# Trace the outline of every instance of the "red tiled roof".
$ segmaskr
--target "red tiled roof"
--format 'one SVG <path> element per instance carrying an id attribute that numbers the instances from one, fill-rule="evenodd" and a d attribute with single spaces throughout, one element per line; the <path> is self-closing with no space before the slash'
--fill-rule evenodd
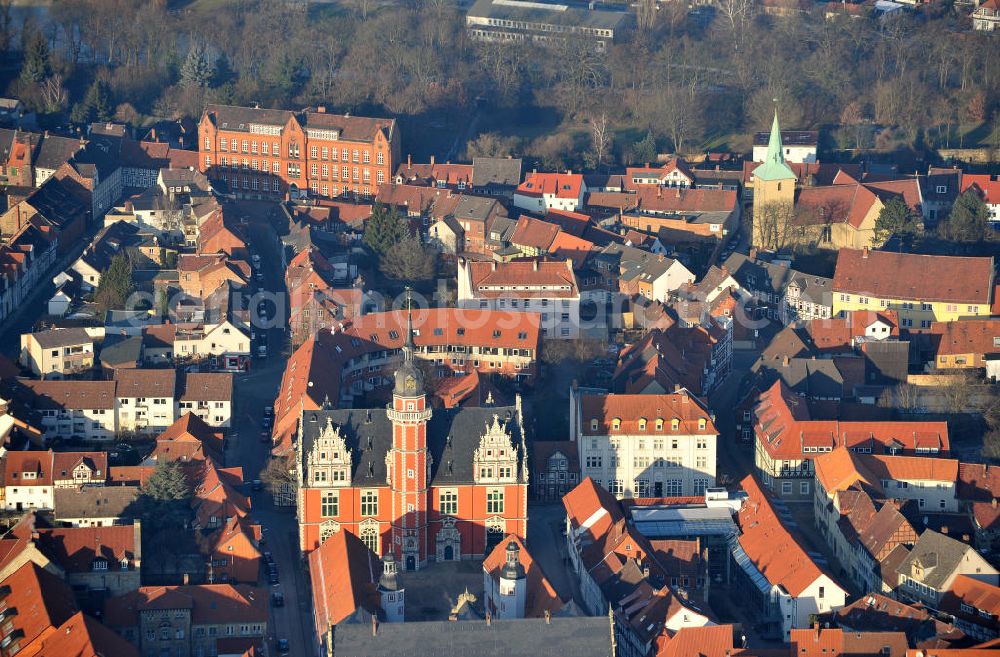
<path id="1" fill-rule="evenodd" d="M 558 198 L 579 198 L 584 179 L 582 174 L 538 173 L 531 173 L 526 176 L 524 181 L 516 189 L 516 194 L 535 196 L 552 195 Z"/>
<path id="2" fill-rule="evenodd" d="M 804 452 L 804 447 L 827 448 L 826 452 L 839 446 L 855 448 L 898 445 L 900 451 L 912 453 L 919 449 L 931 453 L 947 453 L 950 448 L 947 423 L 938 421 L 906 421 L 902 422 L 815 420 L 810 419 L 805 399 L 795 395 L 780 378 L 766 391 L 761 394 L 755 410 L 756 418 L 756 438 L 773 459 L 795 459 L 810 458 L 811 454 Z"/>
<path id="3" fill-rule="evenodd" d="M 221 458 L 223 441 L 222 433 L 215 431 L 200 418 L 189 411 L 176 420 L 156 438 L 156 446 L 150 456 L 154 459 L 161 460 L 203 460 L 208 457 Z"/>
<path id="4" fill-rule="evenodd" d="M 940 604 L 941 610 L 956 616 L 963 617 L 967 620 L 976 624 L 986 625 L 997 622 L 1000 617 L 1000 587 L 960 573 L 954 578 L 951 588 L 943 597 Z M 973 607 L 976 611 L 972 612 L 966 612 L 961 609 L 962 604 Z M 988 619 L 978 615 L 979 610 L 990 615 L 993 619 Z"/>
<path id="5" fill-rule="evenodd" d="M 960 355 L 965 354 L 984 355 L 1000 352 L 1000 345 L 996 342 L 1000 337 L 1000 319 L 965 319 L 960 321 L 946 322 L 935 322 L 931 324 L 930 332 L 936 345 L 936 352 L 938 356 L 945 355 Z"/>
<path id="6" fill-rule="evenodd" d="M 859 657 L 903 657 L 909 645 L 906 634 L 902 632 L 851 632 L 837 628 L 791 629 L 791 654 L 797 657 L 838 657 L 842 656 Z"/>
<path id="7" fill-rule="evenodd" d="M 472 290 L 476 298 L 484 298 L 516 296 L 520 298 L 539 296 L 549 298 L 576 298 L 580 294 L 571 261 L 560 262 L 531 260 L 501 263 L 489 262 L 468 262 Z M 528 290 L 516 289 L 524 286 L 535 287 L 544 287 L 544 290 L 534 289 Z"/>
<path id="8" fill-rule="evenodd" d="M 658 640 L 657 645 L 656 657 L 729 657 L 733 648 L 733 636 L 734 628 L 730 625 L 711 625 L 700 627 L 685 627 L 678 630 L 673 636 L 661 635 L 662 640 Z"/>
<path id="9" fill-rule="evenodd" d="M 104 607 L 105 621 L 113 627 L 137 627 L 139 623 L 139 611 L 162 609 L 191 609 L 191 625 L 258 623 L 267 623 L 269 614 L 267 590 L 245 585 L 217 584 L 202 584 L 200 585 L 158 586 L 140 587 L 137 591 L 107 600 Z"/>
<path id="10" fill-rule="evenodd" d="M 550 209 L 542 220 L 556 224 L 561 228 L 562 232 L 578 237 L 582 237 L 587 228 L 591 224 L 591 220 L 589 216 L 581 213 L 554 209 Z"/>
<path id="11" fill-rule="evenodd" d="M 8 486 L 16 485 L 31 486 L 51 486 L 53 482 L 53 452 L 49 450 L 44 452 L 34 451 L 8 451 L 4 458 L 4 483 Z M 34 473 L 35 477 L 31 479 L 24 479 L 24 473 Z"/>
<path id="12" fill-rule="evenodd" d="M 991 303 L 994 282 L 993 259 L 986 257 L 933 256 L 883 251 L 841 249 L 838 256 L 833 285 L 834 292 L 865 295 L 883 299 L 980 304 Z"/>
<path id="13" fill-rule="evenodd" d="M 919 181 L 916 177 L 902 179 L 879 181 L 871 181 L 865 180 L 864 186 L 880 197 L 884 202 L 893 197 L 901 198 L 909 208 L 918 213 L 922 211 L 922 196 Z"/>
<path id="14" fill-rule="evenodd" d="M 93 564 L 96 559 L 102 558 L 108 562 L 108 570 L 112 572 L 120 570 L 123 559 L 128 559 L 130 570 L 139 567 L 135 557 L 140 546 L 136 546 L 137 532 L 131 524 L 99 527 L 36 528 L 39 548 L 67 572 L 91 572 Z"/>
<path id="15" fill-rule="evenodd" d="M 48 655 L 66 657 L 139 657 L 139 651 L 121 636 L 82 612 L 78 612 L 41 641 L 38 655 L 43 656 Z"/>
<path id="16" fill-rule="evenodd" d="M 371 614 L 376 614 L 380 605 L 380 598 L 376 589 L 377 581 L 382 569 L 377 556 L 354 534 L 344 529 L 333 534 L 309 554 L 309 574 L 312 586 L 313 607 L 318 634 L 323 635 L 329 626 L 335 625 L 355 614 L 360 608 Z"/>
<path id="17" fill-rule="evenodd" d="M 636 197 L 642 210 L 650 212 L 663 212 L 676 213 L 721 211 L 730 212 L 735 210 L 738 200 L 736 190 L 673 188 L 667 188 L 640 186 L 636 193 Z"/>
<path id="18" fill-rule="evenodd" d="M 607 532 L 613 524 L 624 518 L 621 506 L 612 494 L 597 484 L 588 476 L 572 490 L 563 497 L 563 504 L 566 509 L 568 518 L 575 531 L 586 531 L 591 541 Z"/>
<path id="19" fill-rule="evenodd" d="M 115 370 L 116 395 L 120 398 L 174 398 L 177 373 L 174 369 L 128 369 L 128 370 Z"/>
<path id="20" fill-rule="evenodd" d="M 830 223 L 846 223 L 858 229 L 878 199 L 875 194 L 860 184 L 850 184 L 815 187 L 805 187 L 799 192 L 797 203 L 799 209 L 809 209 L 813 212 L 805 213 L 801 212 L 797 213 L 798 220 L 806 224 L 819 225 Z"/>
<path id="21" fill-rule="evenodd" d="M 1000 177 L 994 176 L 987 174 L 971 174 L 963 173 L 961 179 L 961 191 L 964 192 L 972 189 L 989 205 L 995 205 L 1000 204 Z M 998 9 L 997 0 L 988 0 L 979 7 L 990 6 L 994 9 Z M 995 4 L 990 5 L 991 1 Z"/>
<path id="22" fill-rule="evenodd" d="M 780 586 L 792 596 L 797 597 L 821 576 L 827 576 L 835 586 L 835 581 L 815 563 L 798 541 L 783 525 L 775 512 L 767 495 L 753 476 L 748 476 L 741 483 L 741 488 L 749 494 L 739 513 L 739 524 L 742 531 L 738 541 L 751 561 L 772 585 Z"/>
<path id="23" fill-rule="evenodd" d="M 718 434 L 708 410 L 698 399 L 685 390 L 667 394 L 608 394 L 604 395 L 586 394 L 581 396 L 581 431 L 583 435 L 606 435 L 610 434 L 667 436 L 676 435 L 698 435 L 713 436 Z M 679 420 L 678 430 L 672 428 L 672 419 Z M 620 429 L 615 429 L 613 425 L 615 419 L 620 420 Z M 593 428 L 592 420 L 597 420 L 597 428 Z M 645 428 L 640 428 L 641 420 L 645 420 Z M 662 427 L 657 428 L 658 420 L 662 420 Z"/>
<path id="24" fill-rule="evenodd" d="M 10 589 L 3 600 L 5 609 L 14 609 L 17 613 L 9 618 L 14 630 L 4 632 L 5 635 L 16 630 L 21 630 L 21 649 L 25 648 L 71 618 L 76 610 L 76 605 L 72 591 L 61 578 L 41 568 L 32 561 L 28 561 L 14 571 L 0 583 Z"/>
<path id="25" fill-rule="evenodd" d="M 543 252 L 548 250 L 561 230 L 558 225 L 524 215 L 522 215 L 518 220 L 510 240 L 513 245 L 531 247 Z"/>
<path id="26" fill-rule="evenodd" d="M 590 241 L 575 236 L 566 232 L 559 232 L 548 248 L 553 257 L 563 258 L 572 261 L 575 267 L 582 267 L 593 251 L 598 247 Z"/>

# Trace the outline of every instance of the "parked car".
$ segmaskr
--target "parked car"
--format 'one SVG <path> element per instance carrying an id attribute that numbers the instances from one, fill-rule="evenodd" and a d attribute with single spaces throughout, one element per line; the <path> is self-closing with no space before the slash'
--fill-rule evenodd
<path id="1" fill-rule="evenodd" d="M 267 551 L 265 551 L 262 555 L 266 563 L 271 564 L 269 563 L 273 563 L 273 556 L 271 552 Z"/>
<path id="2" fill-rule="evenodd" d="M 265 417 L 269 417 L 273 416 L 274 411 L 272 406 L 266 406 L 264 409 L 264 415 Z"/>
<path id="3" fill-rule="evenodd" d="M 270 584 L 275 585 L 279 584 L 280 582 L 279 577 L 277 572 L 275 571 L 276 572 L 271 572 L 269 575 L 269 580 Z"/>
<path id="4" fill-rule="evenodd" d="M 271 596 L 271 601 L 273 606 L 278 607 L 284 607 L 284 597 L 282 593 L 278 592 L 274 592 Z"/>
<path id="5" fill-rule="evenodd" d="M 261 480 L 257 479 L 256 479 L 252 481 L 252 490 L 255 491 L 260 491 L 263 489 L 263 485 Z"/>
<path id="6" fill-rule="evenodd" d="M 262 430 L 260 433 L 260 443 L 267 443 L 271 442 L 271 436 L 270 432 L 266 430 Z"/>
<path id="7" fill-rule="evenodd" d="M 267 345 L 258 345 L 257 350 L 257 354 L 258 358 L 267 358 L 268 353 L 267 352 Z"/>
<path id="8" fill-rule="evenodd" d="M 287 639 L 280 638 L 276 640 L 276 646 L 279 653 L 283 655 L 288 654 L 289 650 L 289 643 Z"/>

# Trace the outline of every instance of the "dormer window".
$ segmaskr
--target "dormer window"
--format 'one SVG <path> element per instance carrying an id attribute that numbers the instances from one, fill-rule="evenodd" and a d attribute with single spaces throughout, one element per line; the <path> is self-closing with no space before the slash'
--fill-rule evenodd
<path id="1" fill-rule="evenodd" d="M 699 418 L 699 428 L 700 430 L 704 430 L 706 428 L 707 422 L 705 418 Z"/>
<path id="2" fill-rule="evenodd" d="M 108 561 L 102 558 L 98 558 L 93 561 L 92 566 L 93 571 L 104 571 L 108 570 Z"/>
<path id="3" fill-rule="evenodd" d="M 590 425 L 591 431 L 597 431 L 598 429 L 598 421 L 596 418 L 591 420 Z"/>
<path id="4" fill-rule="evenodd" d="M 679 418 L 673 418 L 671 422 L 671 429 L 675 431 L 679 429 L 679 426 L 680 422 Z"/>
<path id="5" fill-rule="evenodd" d="M 127 557 L 126 558 L 122 558 L 120 562 L 120 566 L 122 570 L 128 570 L 129 568 L 129 561 Z"/>
<path id="6" fill-rule="evenodd" d="M 638 421 L 638 429 L 641 431 L 645 431 L 647 426 L 647 422 L 646 418 L 640 418 Z"/>
<path id="7" fill-rule="evenodd" d="M 620 430 L 621 422 L 620 418 L 614 418 L 612 421 L 612 427 L 614 431 Z"/>
<path id="8" fill-rule="evenodd" d="M 663 429 L 664 422 L 662 418 L 656 418 L 656 431 L 662 431 Z"/>

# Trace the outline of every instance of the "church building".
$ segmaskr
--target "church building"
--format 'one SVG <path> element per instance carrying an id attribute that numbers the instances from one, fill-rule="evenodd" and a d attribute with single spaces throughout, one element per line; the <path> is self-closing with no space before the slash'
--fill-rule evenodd
<path id="1" fill-rule="evenodd" d="M 527 524 L 527 456 L 520 399 L 508 407 L 473 407 L 431 410 L 421 371 L 414 359 L 412 320 L 408 319 L 407 339 L 403 349 L 403 362 L 395 373 L 392 401 L 385 409 L 335 409 L 327 403 L 322 409 L 301 411 L 297 440 L 298 476 L 297 510 L 301 551 L 312 552 L 328 537 L 343 530 L 355 534 L 378 556 L 392 554 L 404 571 L 422 568 L 430 562 L 483 557 L 507 535 L 525 536 Z"/>

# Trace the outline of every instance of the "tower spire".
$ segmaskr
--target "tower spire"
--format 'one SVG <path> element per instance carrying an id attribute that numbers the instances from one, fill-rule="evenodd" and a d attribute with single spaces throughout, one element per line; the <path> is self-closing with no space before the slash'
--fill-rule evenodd
<path id="1" fill-rule="evenodd" d="M 394 394 L 406 397 L 415 397 L 424 395 L 423 380 L 423 375 L 414 360 L 415 348 L 413 340 L 412 309 L 412 297 L 410 288 L 406 288 L 407 320 L 406 339 L 402 348 L 403 356 L 403 361 L 395 374 L 395 383 Z"/>
<path id="2" fill-rule="evenodd" d="M 411 288 L 407 285 L 406 290 L 407 316 L 407 326 L 406 341 L 404 347 L 404 358 L 407 360 L 412 360 L 414 348 L 413 337 L 412 312 L 412 293 Z"/>
<path id="3" fill-rule="evenodd" d="M 777 104 L 777 99 L 773 99 L 775 103 L 773 120 L 770 134 L 766 159 L 767 162 L 773 162 L 779 164 L 785 164 L 784 152 L 779 122 Z"/>

